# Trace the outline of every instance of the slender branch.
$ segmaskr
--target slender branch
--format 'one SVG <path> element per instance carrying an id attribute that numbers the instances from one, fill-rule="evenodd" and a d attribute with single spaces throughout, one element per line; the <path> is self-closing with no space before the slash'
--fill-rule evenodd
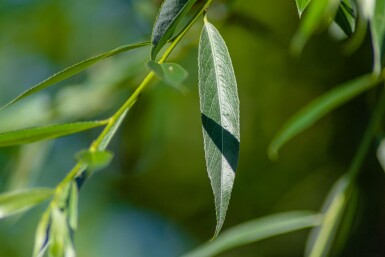
<path id="1" fill-rule="evenodd" d="M 118 110 L 108 119 L 108 123 L 101 133 L 89 148 L 89 151 L 94 152 L 98 150 L 106 135 L 107 135 L 114 129 L 118 122 L 120 117 L 135 104 L 138 98 L 141 93 L 147 86 L 155 75 L 151 70 L 134 92 Z M 170 45 L 166 50 L 158 62 L 159 64 L 164 63 L 175 48 L 189 30 L 195 23 L 202 14 L 209 6 L 213 0 L 209 0 L 204 4 L 203 4 L 183 30 L 173 39 Z M 80 175 L 87 169 L 86 165 L 78 162 L 74 167 L 60 183 L 57 187 L 56 191 L 57 191 L 56 195 L 60 195 L 61 192 L 66 185 Z"/>

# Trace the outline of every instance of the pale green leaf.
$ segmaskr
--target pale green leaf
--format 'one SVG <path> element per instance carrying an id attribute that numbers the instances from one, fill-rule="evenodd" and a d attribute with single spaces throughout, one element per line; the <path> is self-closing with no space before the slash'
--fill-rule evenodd
<path id="1" fill-rule="evenodd" d="M 167 63 L 159 64 L 153 61 L 149 61 L 147 65 L 151 70 L 167 84 L 172 86 L 178 89 L 181 89 L 181 84 L 186 80 L 188 76 L 188 72 L 180 65 L 175 63 Z"/>
<path id="2" fill-rule="evenodd" d="M 378 84 L 379 79 L 375 79 L 372 75 L 364 75 L 364 76 L 354 79 L 334 88 L 316 99 L 302 109 L 285 123 L 284 125 L 276 135 L 269 147 L 269 155 L 271 159 L 277 159 L 279 149 L 291 139 L 298 134 L 308 128 L 325 115 L 367 90 Z"/>
<path id="3" fill-rule="evenodd" d="M 36 93 L 59 82 L 64 80 L 70 77 L 75 75 L 91 66 L 96 63 L 102 60 L 115 55 L 137 48 L 149 45 L 151 42 L 142 42 L 140 43 L 125 45 L 99 55 L 80 62 L 61 71 L 57 73 L 40 83 L 32 87 L 21 94 L 12 100 L 0 109 L 1 110 L 13 104 L 26 97 Z"/>
<path id="4" fill-rule="evenodd" d="M 224 40 L 213 25 L 206 21 L 200 38 L 199 49 L 199 88 L 200 106 L 202 118 L 205 156 L 207 169 L 214 195 L 216 208 L 217 224 L 215 232 L 215 236 L 217 236 L 224 222 L 230 199 L 234 181 L 236 169 L 238 164 L 240 136 L 239 103 L 236 80 L 230 56 Z"/>
<path id="5" fill-rule="evenodd" d="M 331 190 L 326 200 L 322 209 L 322 213 L 324 213 L 324 218 L 321 226 L 316 228 L 311 231 L 306 248 L 306 256 L 311 257 L 320 257 L 327 256 L 330 251 L 336 235 L 336 230 L 340 223 L 341 218 L 345 208 L 346 202 L 349 196 L 348 195 L 351 192 L 347 190 L 350 183 L 348 176 L 344 176 L 338 180 Z"/>
<path id="6" fill-rule="evenodd" d="M 48 246 L 48 242 L 47 241 L 48 237 L 48 233 L 50 221 L 50 209 L 49 209 L 45 211 L 45 212 L 41 217 L 36 230 L 35 235 L 35 240 L 33 253 L 33 257 L 42 257 L 46 251 Z"/>
<path id="7" fill-rule="evenodd" d="M 50 229 L 50 237 L 51 243 L 49 246 L 48 253 L 49 257 L 68 257 L 65 255 L 65 251 L 67 243 L 70 239 L 69 238 L 69 234 L 66 216 L 65 215 L 60 209 L 56 208 L 52 208 L 51 212 L 52 216 L 51 218 L 52 218 Z"/>
<path id="8" fill-rule="evenodd" d="M 78 195 L 79 189 L 75 180 L 71 184 L 71 189 L 69 197 L 68 209 L 69 215 L 68 213 L 69 219 L 69 224 L 72 230 L 76 230 L 77 229 L 78 217 Z"/>
<path id="9" fill-rule="evenodd" d="M 385 170 L 385 139 L 383 139 L 379 145 L 377 149 L 377 158 L 384 172 Z"/>
<path id="10" fill-rule="evenodd" d="M 340 4 L 336 14 L 335 21 L 347 36 L 351 36 L 355 28 L 355 14 L 354 9 L 350 0 L 342 0 Z"/>
<path id="11" fill-rule="evenodd" d="M 374 62 L 373 69 L 376 74 L 380 73 L 382 66 L 382 61 L 384 56 L 385 44 L 385 0 L 376 0 L 374 12 L 373 16 L 370 20 L 370 26 L 372 38 L 373 51 L 374 57 Z"/>
<path id="12" fill-rule="evenodd" d="M 174 32 L 177 26 L 186 13 L 189 11 L 196 1 L 197 0 L 164 0 L 164 1 L 160 9 L 156 20 L 154 24 L 152 35 L 152 42 L 153 46 L 151 54 L 151 59 L 154 60 L 156 56 L 161 49 L 173 35 Z"/>
<path id="13" fill-rule="evenodd" d="M 209 242 L 186 254 L 182 257 L 211 257 L 230 249 L 262 240 L 268 238 L 303 229 L 320 225 L 322 221 L 322 215 L 311 213 L 313 212 L 301 212 L 290 212 L 272 215 L 243 223 L 225 231 L 213 241 Z"/>
<path id="14" fill-rule="evenodd" d="M 296 2 L 297 9 L 299 14 L 299 16 L 301 16 L 303 12 L 306 8 L 310 2 L 312 0 L 298 0 L 294 1 Z"/>
<path id="15" fill-rule="evenodd" d="M 312 0 L 307 8 L 307 12 L 303 16 L 299 28 L 293 38 L 291 45 L 292 51 L 296 54 L 300 53 L 303 47 L 310 37 L 313 34 L 323 25 L 330 23 L 333 19 L 339 5 L 340 0 Z"/>
<path id="16" fill-rule="evenodd" d="M 52 196 L 54 191 L 52 189 L 40 188 L 32 189 L 20 191 L 12 192 L 5 193 L 0 195 L 0 219 L 11 215 L 25 211 L 44 201 L 48 199 Z"/>
<path id="17" fill-rule="evenodd" d="M 129 109 L 127 109 L 122 113 L 108 130 L 109 131 L 105 134 L 103 134 L 102 139 L 99 145 L 97 150 L 99 151 L 103 151 L 106 150 L 107 147 L 115 134 L 123 121 L 127 114 Z M 136 98 L 132 104 L 132 105 L 136 102 Z"/>
<path id="18" fill-rule="evenodd" d="M 29 128 L 18 130 L 8 132 L 0 133 L 0 147 L 17 145 L 31 143 L 38 141 L 52 139 L 76 133 L 105 125 L 107 121 L 93 121 L 91 122 L 83 122 L 62 124 L 46 126 L 43 127 Z"/>
<path id="19" fill-rule="evenodd" d="M 376 0 L 357 0 L 358 5 L 360 9 L 360 11 L 363 16 L 366 20 L 371 20 L 374 14 L 375 10 Z"/>
<path id="20" fill-rule="evenodd" d="M 92 170 L 99 169 L 101 169 L 109 165 L 113 157 L 112 153 L 108 151 L 95 151 L 83 150 L 76 155 L 76 159 L 81 162 L 87 164 L 88 168 Z"/>

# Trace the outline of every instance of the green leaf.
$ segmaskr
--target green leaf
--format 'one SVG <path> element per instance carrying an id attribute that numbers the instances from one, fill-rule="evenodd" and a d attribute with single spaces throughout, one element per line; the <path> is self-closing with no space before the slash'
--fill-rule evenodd
<path id="1" fill-rule="evenodd" d="M 101 169 L 109 165 L 113 157 L 112 153 L 108 151 L 97 151 L 93 152 L 88 150 L 83 150 L 76 155 L 76 159 L 80 162 L 87 164 L 88 168 L 92 170 Z"/>
<path id="2" fill-rule="evenodd" d="M 74 180 L 71 184 L 71 189 L 69 197 L 69 201 L 68 206 L 69 212 L 68 217 L 69 215 L 69 224 L 71 228 L 71 229 L 75 230 L 77 229 L 78 217 L 78 195 L 79 189 L 76 182 Z"/>
<path id="3" fill-rule="evenodd" d="M 360 12 L 366 20 L 371 20 L 374 14 L 375 8 L 376 0 L 357 0 L 358 5 L 360 10 Z"/>
<path id="4" fill-rule="evenodd" d="M 352 4 L 350 0 L 343 0 L 340 4 L 336 14 L 335 21 L 338 25 L 344 32 L 347 36 L 351 36 L 354 30 L 355 26 L 355 15 L 354 10 Z"/>
<path id="5" fill-rule="evenodd" d="M 334 17 L 340 2 L 339 0 L 312 0 L 309 6 L 307 7 L 307 11 L 303 17 L 300 24 L 299 28 L 293 38 L 291 44 L 291 48 L 294 53 L 297 54 L 301 52 L 303 47 L 310 37 L 313 34 L 323 25 L 329 23 Z"/>
<path id="6" fill-rule="evenodd" d="M 181 89 L 181 84 L 187 79 L 188 75 L 188 73 L 183 67 L 178 64 L 172 63 L 167 63 L 159 64 L 153 61 L 149 61 L 147 65 L 152 71 L 166 83 L 178 89 Z"/>
<path id="7" fill-rule="evenodd" d="M 103 151 L 106 150 L 107 147 L 115 134 L 126 116 L 129 110 L 129 108 L 135 103 L 137 99 L 135 99 L 130 107 L 127 109 L 121 114 L 113 124 L 112 127 L 109 127 L 108 132 L 102 136 L 102 138 L 101 142 L 100 142 L 97 150 L 99 151 Z"/>
<path id="8" fill-rule="evenodd" d="M 52 220 L 50 230 L 50 237 L 51 243 L 49 246 L 48 253 L 50 257 L 68 257 L 65 253 L 66 247 L 69 240 L 70 240 L 66 216 L 65 215 L 59 208 L 52 208 L 51 212 L 52 216 Z"/>
<path id="9" fill-rule="evenodd" d="M 154 60 L 161 49 L 173 35 L 174 32 L 177 26 L 186 13 L 189 11 L 196 1 L 197 0 L 165 0 L 162 5 L 160 9 L 157 17 L 155 22 L 152 34 L 152 42 L 153 46 L 151 54 L 151 59 Z"/>
<path id="10" fill-rule="evenodd" d="M 321 226 L 316 228 L 311 231 L 306 248 L 306 256 L 313 257 L 318 257 L 327 256 L 330 251 L 336 235 L 336 230 L 340 223 L 346 204 L 348 198 L 351 191 L 347 189 L 349 189 L 349 184 L 351 183 L 348 176 L 344 176 L 339 179 L 333 187 L 325 201 L 323 208 L 322 213 L 324 213 L 324 218 Z"/>
<path id="11" fill-rule="evenodd" d="M 0 219 L 5 217 L 25 211 L 46 200 L 50 198 L 53 194 L 53 190 L 44 188 L 36 188 L 38 189 L 33 189 L 21 191 L 5 193 L 0 195 Z"/>
<path id="12" fill-rule="evenodd" d="M 385 0 L 376 0 L 376 2 L 373 16 L 370 22 L 370 26 L 372 37 L 372 41 L 374 57 L 374 62 L 373 69 L 376 74 L 380 73 L 382 65 L 382 60 L 384 56 L 385 48 L 385 41 L 384 43 L 385 37 Z"/>
<path id="13" fill-rule="evenodd" d="M 382 140 L 377 149 L 377 158 L 384 172 L 385 170 L 385 139 L 382 139 Z"/>
<path id="14" fill-rule="evenodd" d="M 49 243 L 45 241 L 48 239 L 48 235 L 50 219 L 50 209 L 48 209 L 42 216 L 37 227 L 35 234 L 35 240 L 33 253 L 33 257 L 38 257 L 43 256 L 47 249 L 48 244 Z"/>
<path id="15" fill-rule="evenodd" d="M 202 119 L 205 155 L 208 173 L 214 194 L 216 210 L 217 224 L 214 237 L 217 236 L 224 222 L 232 191 L 236 169 L 238 164 L 240 135 L 239 103 L 236 80 L 230 56 L 224 40 L 214 26 L 205 20 L 205 24 L 201 34 L 199 46 L 199 88 L 200 106 Z"/>
<path id="16" fill-rule="evenodd" d="M 303 229 L 320 225 L 322 220 L 322 216 L 318 214 L 318 215 L 311 212 L 301 212 L 290 212 L 272 215 L 246 222 L 224 231 L 216 240 L 209 242 L 186 254 L 182 257 L 211 257 L 230 249 L 262 240 L 268 238 Z"/>
<path id="17" fill-rule="evenodd" d="M 137 48 L 149 45 L 151 42 L 142 42 L 140 43 L 125 45 L 99 55 L 80 62 L 61 71 L 57 73 L 40 83 L 32 87 L 21 94 L 12 100 L 4 106 L 0 108 L 2 110 L 17 102 L 26 97 L 36 93 L 59 82 L 64 80 L 77 74 L 98 62 L 109 57 Z"/>
<path id="18" fill-rule="evenodd" d="M 303 12 L 306 8 L 310 2 L 312 0 L 298 0 L 294 1 L 296 2 L 297 9 L 299 14 L 299 16 L 301 16 Z"/>
<path id="19" fill-rule="evenodd" d="M 268 153 L 271 159 L 277 159 L 279 149 L 291 139 L 298 134 L 308 128 L 325 115 L 362 93 L 371 88 L 379 83 L 381 79 L 376 79 L 371 75 L 366 75 L 347 82 L 334 88 L 311 102 L 286 122 L 285 124 L 276 135 L 269 147 Z"/>
<path id="20" fill-rule="evenodd" d="M 43 127 L 29 128 L 18 130 L 8 132 L 0 133 L 0 147 L 17 145 L 30 143 L 42 140 L 52 139 L 76 133 L 105 125 L 106 125 L 106 121 L 94 121 L 90 122 L 83 122 L 62 124 L 46 126 Z"/>

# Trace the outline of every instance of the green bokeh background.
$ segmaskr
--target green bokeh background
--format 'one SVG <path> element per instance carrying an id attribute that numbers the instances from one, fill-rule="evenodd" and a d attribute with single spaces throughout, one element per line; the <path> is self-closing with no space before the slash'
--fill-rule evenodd
<path id="1" fill-rule="evenodd" d="M 308 102 L 338 84 L 371 71 L 371 50 L 368 37 L 362 46 L 353 54 L 345 54 L 343 43 L 337 41 L 326 31 L 312 38 L 300 57 L 296 58 L 289 54 L 289 43 L 299 23 L 294 1 L 217 1 L 210 11 L 209 18 L 217 27 L 227 42 L 237 76 L 241 106 L 241 145 L 240 162 L 224 229 L 243 222 L 277 212 L 295 210 L 319 210 L 323 200 L 335 180 L 346 171 L 367 123 L 376 94 L 376 89 L 371 91 L 325 117 L 310 129 L 298 136 L 282 149 L 278 162 L 269 161 L 266 153 L 267 147 L 273 136 L 286 120 Z M 177 256 L 212 237 L 216 223 L 212 193 L 205 169 L 197 84 L 197 45 L 202 22 L 193 27 L 169 60 L 179 63 L 189 71 L 189 79 L 184 83 L 189 93 L 183 94 L 157 80 L 144 92 L 119 131 L 110 148 L 116 154 L 110 166 L 94 175 L 81 192 L 79 226 L 75 238 L 79 257 L 132 256 Z M 125 44 L 149 39 L 160 1 L 152 0 L 0 0 L 0 103 L 3 104 L 19 93 L 52 74 L 83 59 Z M 111 58 L 74 77 L 63 82 L 0 113 L 0 131 L 57 122 L 105 118 L 120 106 L 147 73 L 146 63 L 150 49 L 146 48 Z M 40 186 L 54 187 L 65 175 L 74 163 L 74 153 L 88 146 L 99 133 L 99 129 L 50 142 L 38 143 L 22 147 L 4 148 L 0 150 L 0 190 L 4 191 Z M 350 240 L 342 246 L 344 256 L 385 256 L 385 243 L 384 176 L 374 157 L 373 147 L 359 182 L 358 210 L 352 227 Z M 44 209 L 44 205 L 19 216 L 0 221 L 0 257 L 31 256 L 34 231 L 40 215 Z M 294 257 L 302 256 L 308 231 L 301 231 L 256 243 L 227 252 L 220 256 Z"/>

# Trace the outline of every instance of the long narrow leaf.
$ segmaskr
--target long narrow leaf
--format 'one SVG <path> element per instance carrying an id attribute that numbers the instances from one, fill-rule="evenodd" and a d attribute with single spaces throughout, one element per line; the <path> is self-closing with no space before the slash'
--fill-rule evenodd
<path id="1" fill-rule="evenodd" d="M 254 220 L 238 225 L 222 233 L 216 240 L 209 242 L 186 254 L 182 257 L 211 257 L 230 249 L 262 240 L 268 238 L 303 229 L 320 225 L 322 221 L 322 217 L 321 215 L 308 212 L 288 212 L 286 213 L 277 214 Z"/>
<path id="2" fill-rule="evenodd" d="M 54 191 L 51 189 L 42 188 L 44 189 L 32 189 L 23 191 L 6 193 L 0 195 L 0 219 L 17 213 L 25 211 L 42 202 L 46 200 L 52 196 Z"/>
<path id="3" fill-rule="evenodd" d="M 0 110 L 2 110 L 17 102 L 26 97 L 36 93 L 59 82 L 64 80 L 70 77 L 75 75 L 91 66 L 96 63 L 102 60 L 115 55 L 137 48 L 149 45 L 151 42 L 142 42 L 140 43 L 125 45 L 99 55 L 80 62 L 61 71 L 57 73 L 40 83 L 32 87 L 21 94 L 2 107 L 1 106 Z"/>
<path id="4" fill-rule="evenodd" d="M 215 27 L 206 21 L 201 35 L 199 47 L 199 92 L 202 120 L 204 140 L 204 146 L 207 169 L 214 195 L 216 208 L 217 224 L 214 237 L 217 236 L 224 222 L 230 199 L 234 181 L 236 169 L 238 164 L 240 136 L 239 103 L 236 80 L 230 56 L 225 43 L 223 39 Z"/>
<path id="5" fill-rule="evenodd" d="M 340 1 L 338 0 L 312 0 L 307 9 L 307 13 L 303 17 L 301 21 L 300 26 L 298 30 L 294 36 L 291 47 L 294 53 L 299 53 L 312 34 L 317 30 L 325 23 L 329 22 L 330 20 L 334 18 L 335 12 L 336 12 Z"/>
<path id="6" fill-rule="evenodd" d="M 374 14 L 370 21 L 370 25 L 372 37 L 372 41 L 374 58 L 374 62 L 373 69 L 376 74 L 380 73 L 382 65 L 382 60 L 384 56 L 385 34 L 385 0 L 376 0 L 375 3 Z"/>
<path id="7" fill-rule="evenodd" d="M 197 0 L 165 0 L 162 5 L 160 9 L 156 20 L 154 26 L 152 34 L 152 42 L 153 46 L 152 50 L 151 55 L 153 61 L 160 50 L 167 42 L 172 36 L 177 26 L 180 22 L 184 15 L 189 11 L 196 1 Z"/>
<path id="8" fill-rule="evenodd" d="M 306 256 L 313 257 L 318 257 L 327 256 L 331 248 L 336 235 L 336 230 L 340 223 L 340 220 L 345 209 L 346 203 L 350 193 L 351 192 L 347 190 L 350 182 L 348 177 L 344 176 L 336 182 L 329 194 L 322 209 L 322 213 L 324 213 L 324 219 L 321 226 L 316 228 L 312 230 L 307 243 L 306 250 Z"/>
<path id="9" fill-rule="evenodd" d="M 355 16 L 354 9 L 350 0 L 342 0 L 340 4 L 336 14 L 335 21 L 338 25 L 344 32 L 347 36 L 351 36 L 354 31 L 355 27 Z"/>
<path id="10" fill-rule="evenodd" d="M 41 217 L 36 230 L 35 235 L 35 240 L 34 244 L 33 257 L 37 257 L 44 256 L 48 246 L 48 242 L 46 241 L 48 238 L 48 233 L 50 221 L 50 216 L 51 214 L 50 209 L 49 207 Z"/>
<path id="11" fill-rule="evenodd" d="M 107 121 L 94 121 L 90 122 L 83 122 L 63 124 L 53 125 L 42 127 L 30 128 L 13 131 L 8 132 L 0 133 L 0 147 L 11 146 L 23 144 L 32 143 L 38 141 L 52 139 L 76 133 L 105 125 Z"/>
<path id="12" fill-rule="evenodd" d="M 306 106 L 291 118 L 286 123 L 278 133 L 270 144 L 268 152 L 271 159 L 276 159 L 278 156 L 278 150 L 291 139 L 303 131 L 308 128 L 325 115 L 360 94 L 378 84 L 380 79 L 376 79 L 371 75 L 365 75 L 357 79 L 352 80 L 334 88 L 328 92 L 316 99 Z"/>

